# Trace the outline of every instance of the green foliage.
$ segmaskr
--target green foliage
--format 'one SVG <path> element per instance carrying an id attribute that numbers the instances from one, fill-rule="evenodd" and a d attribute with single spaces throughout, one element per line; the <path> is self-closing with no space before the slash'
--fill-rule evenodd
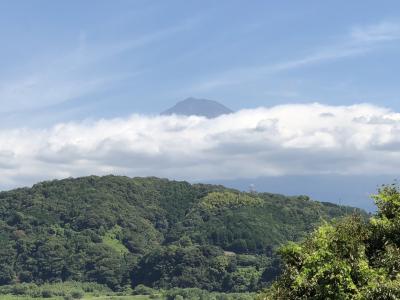
<path id="1" fill-rule="evenodd" d="M 203 290 L 195 288 L 185 289 L 174 288 L 164 292 L 164 296 L 166 300 L 175 300 L 179 299 L 190 300 L 253 300 L 255 295 L 251 293 L 224 293 L 210 292 Z"/>
<path id="2" fill-rule="evenodd" d="M 119 225 L 115 225 L 115 226 L 106 232 L 103 238 L 103 243 L 115 250 L 117 252 L 121 254 L 129 253 L 129 251 L 124 245 L 121 240 L 122 236 L 123 236 L 122 229 Z"/>
<path id="3" fill-rule="evenodd" d="M 145 256 L 139 263 L 132 275 L 134 284 L 141 283 L 158 288 L 165 288 L 170 289 L 175 287 L 182 288 L 188 288 L 195 287 L 206 290 L 243 292 L 257 290 L 262 272 L 265 266 L 259 257 L 254 257 L 254 264 L 257 266 L 247 267 L 239 266 L 235 256 L 226 256 L 219 248 L 211 246 L 194 246 L 184 247 L 170 246 L 161 249 L 157 249 L 153 252 Z"/>
<path id="4" fill-rule="evenodd" d="M 202 209 L 209 210 L 215 210 L 223 208 L 236 208 L 244 206 L 259 206 L 263 203 L 262 199 L 257 197 L 253 197 L 247 194 L 243 193 L 235 193 L 231 191 L 224 191 L 220 192 L 212 192 L 208 194 L 201 200 L 199 205 Z"/>
<path id="5" fill-rule="evenodd" d="M 226 250 L 238 253 L 256 253 L 270 256 L 276 247 L 290 240 L 294 241 L 302 238 L 323 220 L 328 220 L 343 216 L 356 210 L 334 205 L 305 200 L 303 196 L 299 198 L 264 193 L 254 195 L 228 191 L 214 192 L 201 199 L 199 205 L 193 207 L 184 217 L 182 221 L 177 223 L 167 239 L 177 240 L 184 235 L 189 236 L 194 243 L 216 245 Z"/>
<path id="6" fill-rule="evenodd" d="M 156 293 L 156 292 L 157 291 L 152 288 L 146 286 L 142 284 L 138 284 L 134 289 L 132 293 L 134 295 L 152 295 Z"/>
<path id="7" fill-rule="evenodd" d="M 0 286 L 16 283 L 39 284 L 76 281 L 81 282 L 95 282 L 121 292 L 126 291 L 126 286 L 144 284 L 150 287 L 168 288 L 173 287 L 199 288 L 222 291 L 252 291 L 264 286 L 279 273 L 279 264 L 274 252 L 278 246 L 290 240 L 299 240 L 323 220 L 328 220 L 345 215 L 353 209 L 312 201 L 304 196 L 292 197 L 263 193 L 245 193 L 219 186 L 187 183 L 155 178 L 131 178 L 114 176 L 90 177 L 60 180 L 39 183 L 30 188 L 24 188 L 0 193 Z M 390 268 L 398 268 L 394 263 Z M 390 255 L 397 255 L 395 251 Z"/>
<path id="8" fill-rule="evenodd" d="M 71 293 L 71 297 L 74 299 L 79 299 L 83 298 L 84 294 L 83 292 L 79 291 L 72 291 Z"/>
<path id="9" fill-rule="evenodd" d="M 377 213 L 367 222 L 358 216 L 348 217 L 333 225 L 327 224 L 320 227 L 304 241 L 298 244 L 292 243 L 280 249 L 280 253 L 284 263 L 283 273 L 278 280 L 270 289 L 260 295 L 259 299 L 400 299 L 400 190 L 396 185 L 382 186 L 375 198 L 378 209 Z"/>
<path id="10" fill-rule="evenodd" d="M 44 298 L 50 298 L 54 295 L 53 294 L 51 290 L 42 290 L 41 296 Z"/>
<path id="11" fill-rule="evenodd" d="M 91 293 L 106 294 L 111 293 L 111 290 L 105 286 L 100 285 L 96 283 L 67 282 L 66 282 L 60 283 L 48 283 L 41 285 L 37 285 L 33 283 L 26 283 L 10 285 L 0 286 L 0 299 L 3 299 L 3 295 L 10 294 L 8 295 L 23 296 L 33 298 L 42 298 L 59 297 L 72 298 L 78 299 L 77 297 L 81 298 L 87 293 Z"/>

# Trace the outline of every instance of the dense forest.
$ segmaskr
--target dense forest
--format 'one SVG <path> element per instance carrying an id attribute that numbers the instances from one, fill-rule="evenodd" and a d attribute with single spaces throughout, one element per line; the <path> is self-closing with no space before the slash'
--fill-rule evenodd
<path id="1" fill-rule="evenodd" d="M 289 241 L 299 241 L 321 223 L 347 215 L 356 214 L 367 215 L 358 209 L 314 201 L 305 196 L 291 197 L 266 193 L 246 193 L 216 185 L 192 184 L 155 178 L 132 178 L 115 176 L 91 177 L 59 180 L 39 183 L 30 188 L 22 188 L 0 193 L 0 286 L 18 283 L 91 282 L 103 285 L 115 291 L 143 286 L 160 289 L 183 288 L 198 288 L 209 291 L 232 292 L 256 291 L 267 286 L 280 272 L 281 266 L 275 249 Z"/>

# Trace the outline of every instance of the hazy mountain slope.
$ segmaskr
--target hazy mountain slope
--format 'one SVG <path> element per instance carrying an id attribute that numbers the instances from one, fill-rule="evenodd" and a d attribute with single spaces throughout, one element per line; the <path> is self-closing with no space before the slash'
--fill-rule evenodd
<path id="1" fill-rule="evenodd" d="M 179 102 L 175 105 L 169 109 L 161 113 L 163 115 L 170 115 L 174 114 L 179 115 L 184 115 L 188 116 L 193 115 L 200 116 L 204 116 L 208 118 L 214 118 L 224 114 L 229 114 L 233 112 L 232 110 L 217 102 L 212 100 L 192 98 L 188 98 Z"/>
<path id="2" fill-rule="evenodd" d="M 369 174 L 353 175 L 317 174 L 319 175 L 288 175 L 272 177 L 263 177 L 247 179 L 246 178 L 229 180 L 221 180 L 209 181 L 209 183 L 215 184 L 219 184 L 241 190 L 247 190 L 251 184 L 260 192 L 264 191 L 289 195 L 307 194 L 314 199 L 322 199 L 334 203 L 358 207 L 371 212 L 375 211 L 376 207 L 371 196 L 382 184 L 395 181 L 396 176 L 392 175 L 367 175 Z"/>
<path id="3" fill-rule="evenodd" d="M 285 197 L 280 195 L 243 193 L 220 186 L 187 183 L 155 178 L 131 178 L 114 176 L 90 177 L 60 180 L 40 183 L 30 187 L 0 193 L 0 285 L 15 282 L 40 282 L 64 280 L 93 281 L 118 289 L 125 285 L 143 283 L 160 287 L 196 287 L 219 290 L 254 290 L 270 277 L 271 266 L 275 268 L 271 259 L 275 247 L 285 241 L 300 238 L 322 219 L 327 220 L 350 213 L 353 209 L 315 202 L 303 197 Z M 237 253 L 226 256 L 226 250 Z M 219 272 L 209 274 L 216 267 Z"/>

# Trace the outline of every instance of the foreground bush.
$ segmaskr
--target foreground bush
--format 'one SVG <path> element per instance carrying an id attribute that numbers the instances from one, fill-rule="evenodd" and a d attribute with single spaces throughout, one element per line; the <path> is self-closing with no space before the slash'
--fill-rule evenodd
<path id="1" fill-rule="evenodd" d="M 283 273 L 277 282 L 273 284 L 271 288 L 259 296 L 259 299 L 380 299 L 400 299 L 400 191 L 398 186 L 394 185 L 382 187 L 374 198 L 378 209 L 377 213 L 368 221 L 356 215 L 346 218 L 334 225 L 325 224 L 318 229 L 302 243 L 292 243 L 280 249 L 280 254 L 284 262 Z"/>

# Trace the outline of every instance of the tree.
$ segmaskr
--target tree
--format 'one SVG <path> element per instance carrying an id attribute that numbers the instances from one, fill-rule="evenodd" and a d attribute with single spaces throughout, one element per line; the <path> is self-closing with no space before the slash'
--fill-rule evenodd
<path id="1" fill-rule="evenodd" d="M 376 215 L 366 222 L 359 216 L 355 215 L 344 219 L 333 225 L 325 224 L 319 228 L 302 243 L 290 243 L 279 250 L 283 261 L 283 273 L 270 289 L 260 295 L 259 299 L 399 299 L 400 295 L 400 191 L 398 186 L 394 185 L 382 187 L 374 198 L 378 209 Z"/>
<path id="2" fill-rule="evenodd" d="M 13 264 L 15 260 L 15 255 L 13 249 L 11 245 L 4 245 L 0 246 L 0 285 L 9 284 L 15 279 L 15 273 L 13 268 Z"/>

